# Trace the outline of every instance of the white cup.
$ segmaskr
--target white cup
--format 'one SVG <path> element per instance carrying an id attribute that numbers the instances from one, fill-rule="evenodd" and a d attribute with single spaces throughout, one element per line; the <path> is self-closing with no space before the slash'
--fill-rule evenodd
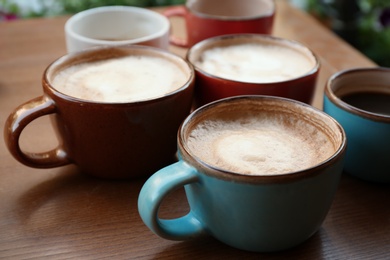
<path id="1" fill-rule="evenodd" d="M 69 18 L 65 25 L 65 30 L 66 44 L 68 53 L 78 51 L 97 46 L 112 46 L 132 44 L 151 46 L 167 50 L 169 46 L 169 38 L 170 24 L 168 19 L 164 16 L 154 11 L 143 8 L 126 6 L 106 6 L 86 10 L 78 13 Z"/>

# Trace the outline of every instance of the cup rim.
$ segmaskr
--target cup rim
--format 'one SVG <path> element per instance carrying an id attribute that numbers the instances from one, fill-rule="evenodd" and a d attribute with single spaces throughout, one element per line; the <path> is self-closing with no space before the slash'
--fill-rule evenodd
<path id="1" fill-rule="evenodd" d="M 72 37 L 76 39 L 90 44 L 112 45 L 135 44 L 141 42 L 149 41 L 163 36 L 169 32 L 170 24 L 169 20 L 164 16 L 154 11 L 144 8 L 132 6 L 125 6 L 117 5 L 115 6 L 105 6 L 97 7 L 85 10 L 77 13 L 72 16 L 66 21 L 65 26 L 65 33 Z M 154 17 L 162 26 L 161 30 L 157 31 L 153 34 L 134 39 L 113 41 L 97 39 L 88 37 L 77 33 L 73 30 L 73 26 L 81 19 L 88 16 L 103 13 L 105 12 L 128 12 L 145 14 L 150 17 Z"/>
<path id="2" fill-rule="evenodd" d="M 334 82 L 342 76 L 353 76 L 364 72 L 371 73 L 377 72 L 378 73 L 385 73 L 389 74 L 389 85 L 390 83 L 390 68 L 380 67 L 369 67 L 365 68 L 358 68 L 346 69 L 335 73 L 330 77 L 326 83 L 325 88 L 325 94 L 328 99 L 334 104 L 338 107 L 360 117 L 375 121 L 381 122 L 390 123 L 390 115 L 381 114 L 372 112 L 358 108 L 345 102 L 335 94 L 332 86 L 334 86 Z"/>
<path id="3" fill-rule="evenodd" d="M 275 0 L 268 0 L 272 8 L 271 8 L 269 12 L 263 13 L 258 15 L 244 16 L 232 16 L 216 15 L 204 13 L 199 11 L 195 10 L 190 6 L 192 1 L 187 1 L 185 5 L 185 8 L 189 11 L 187 12 L 192 13 L 199 17 L 208 19 L 212 19 L 226 21 L 245 21 L 254 20 L 262 18 L 271 17 L 275 14 L 276 9 Z"/>
<path id="4" fill-rule="evenodd" d="M 245 183 L 263 183 L 267 184 L 280 183 L 287 183 L 297 181 L 315 176 L 323 173 L 325 168 L 334 163 L 342 159 L 346 151 L 347 141 L 346 134 L 343 128 L 335 119 L 324 112 L 308 104 L 295 100 L 281 97 L 261 95 L 243 95 L 239 96 L 234 96 L 214 101 L 199 108 L 192 112 L 183 122 L 179 129 L 177 140 L 178 138 L 179 155 L 186 158 L 190 163 L 201 169 L 206 169 L 202 173 L 206 175 L 230 181 Z M 281 174 L 271 175 L 249 175 L 226 170 L 209 164 L 203 161 L 192 152 L 185 141 L 185 130 L 193 118 L 197 117 L 205 111 L 209 110 L 223 102 L 235 102 L 242 99 L 262 100 L 275 101 L 281 103 L 288 103 L 310 110 L 330 122 L 339 130 L 340 136 L 340 143 L 333 153 L 330 157 L 308 168 L 296 171 Z M 314 174 L 313 169 L 317 169 Z"/>
<path id="5" fill-rule="evenodd" d="M 233 82 L 244 85 L 271 85 L 292 82 L 299 80 L 303 78 L 308 77 L 315 74 L 319 72 L 320 68 L 320 61 L 317 55 L 308 47 L 301 43 L 297 41 L 269 35 L 249 33 L 245 33 L 243 34 L 232 34 L 217 36 L 203 40 L 197 43 L 188 49 L 186 54 L 186 58 L 193 66 L 196 71 L 208 77 L 220 80 Z M 305 73 L 295 77 L 284 80 L 268 82 L 254 82 L 242 81 L 231 79 L 226 78 L 211 74 L 195 65 L 193 61 L 191 61 L 191 55 L 195 52 L 202 48 L 207 49 L 211 46 L 217 42 L 227 41 L 230 39 L 262 39 L 266 41 L 275 41 L 284 45 L 296 46 L 302 49 L 310 55 L 313 59 L 315 64 L 309 71 Z"/>
<path id="6" fill-rule="evenodd" d="M 43 74 L 43 86 L 50 90 L 50 92 L 62 99 L 74 102 L 89 104 L 95 104 L 117 106 L 130 106 L 155 102 L 159 100 L 167 99 L 191 87 L 195 79 L 195 74 L 193 66 L 187 61 L 178 55 L 156 47 L 137 45 L 120 45 L 118 46 L 98 46 L 83 50 L 65 54 L 52 62 L 45 70 Z M 69 60 L 78 56 L 86 57 L 93 53 L 112 51 L 122 51 L 120 50 L 128 51 L 133 50 L 131 51 L 139 52 L 145 50 L 151 53 L 161 55 L 165 57 L 169 57 L 169 59 L 181 64 L 187 69 L 189 75 L 187 81 L 182 86 L 175 90 L 163 95 L 145 99 L 132 101 L 112 102 L 99 101 L 84 99 L 72 96 L 59 91 L 53 86 L 49 77 L 52 70 Z"/>

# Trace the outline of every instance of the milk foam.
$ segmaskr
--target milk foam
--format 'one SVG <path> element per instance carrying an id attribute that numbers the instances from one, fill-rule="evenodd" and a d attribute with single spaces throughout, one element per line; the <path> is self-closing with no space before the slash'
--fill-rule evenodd
<path id="1" fill-rule="evenodd" d="M 209 49 L 204 52 L 199 60 L 195 62 L 195 66 L 213 75 L 228 79 L 245 82 L 263 83 L 284 81 L 290 79 L 306 74 L 313 68 L 315 64 L 314 60 L 308 57 L 295 49 L 286 47 L 279 45 L 263 44 L 260 43 L 256 44 L 244 44 L 221 47 L 217 47 Z"/>
<path id="2" fill-rule="evenodd" d="M 125 56 L 127 57 L 116 58 L 79 64 L 69 67 L 59 72 L 53 80 L 53 84 L 57 90 L 65 94 L 82 99 L 104 102 L 128 102 L 144 100 L 154 98 L 165 95 L 176 90 L 185 84 L 187 77 L 178 66 L 162 58 L 147 56 Z"/>
<path id="3" fill-rule="evenodd" d="M 219 121 L 206 121 L 198 125 L 190 134 L 187 144 L 191 151 L 199 158 L 210 165 L 234 172 L 251 175 L 273 175 L 293 172 L 309 168 L 325 160 L 331 156 L 334 150 L 333 146 L 325 134 L 318 130 L 313 126 L 305 124 L 302 129 L 307 129 L 307 135 L 295 130 L 284 126 L 278 121 L 250 119 L 243 122 L 231 121 L 233 122 Z"/>

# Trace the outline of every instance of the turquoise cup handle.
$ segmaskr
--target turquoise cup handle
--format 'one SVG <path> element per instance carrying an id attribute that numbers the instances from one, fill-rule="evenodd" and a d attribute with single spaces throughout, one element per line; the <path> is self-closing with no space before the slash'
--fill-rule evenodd
<path id="1" fill-rule="evenodd" d="M 148 228 L 161 237 L 172 240 L 185 240 L 204 235 L 206 234 L 206 230 L 202 223 L 195 217 L 191 211 L 185 216 L 173 219 L 160 219 L 158 216 L 158 212 L 163 199 L 171 192 L 187 184 L 194 183 L 199 181 L 197 170 L 183 161 L 179 161 L 160 170 L 150 177 L 145 183 L 140 192 L 138 200 L 138 208 L 141 218 Z"/>

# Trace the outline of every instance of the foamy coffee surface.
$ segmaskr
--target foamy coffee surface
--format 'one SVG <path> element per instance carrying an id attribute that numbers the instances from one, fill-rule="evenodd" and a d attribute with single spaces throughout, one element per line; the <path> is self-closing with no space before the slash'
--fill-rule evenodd
<path id="1" fill-rule="evenodd" d="M 58 73 L 53 80 L 53 84 L 57 90 L 65 94 L 82 99 L 103 102 L 129 102 L 150 99 L 165 95 L 178 89 L 186 83 L 187 79 L 185 74 L 177 65 L 162 58 L 149 56 L 128 56 L 124 57 L 110 59 L 85 63 L 74 65 L 63 70 Z"/>
<path id="2" fill-rule="evenodd" d="M 304 123 L 297 123 L 302 125 L 298 126 L 300 130 L 284 126 L 282 122 L 266 119 L 248 118 L 240 121 L 214 121 L 216 120 L 205 121 L 196 126 L 191 132 L 187 144 L 191 151 L 200 159 L 208 164 L 225 170 L 243 174 L 254 175 L 273 175 L 282 174 L 299 171 L 314 166 L 330 157 L 333 153 L 334 149 L 332 144 L 326 135 L 311 125 Z M 301 132 L 305 129 L 306 133 Z"/>
<path id="3" fill-rule="evenodd" d="M 265 43 L 257 43 L 255 44 L 249 43 L 247 44 L 241 44 L 222 47 L 215 47 L 204 51 L 199 59 L 194 64 L 205 72 L 222 78 L 245 82 L 260 83 L 276 82 L 288 80 L 305 74 L 312 70 L 315 65 L 315 61 L 304 54 L 293 48 L 289 48 L 282 45 L 273 45 Z"/>

